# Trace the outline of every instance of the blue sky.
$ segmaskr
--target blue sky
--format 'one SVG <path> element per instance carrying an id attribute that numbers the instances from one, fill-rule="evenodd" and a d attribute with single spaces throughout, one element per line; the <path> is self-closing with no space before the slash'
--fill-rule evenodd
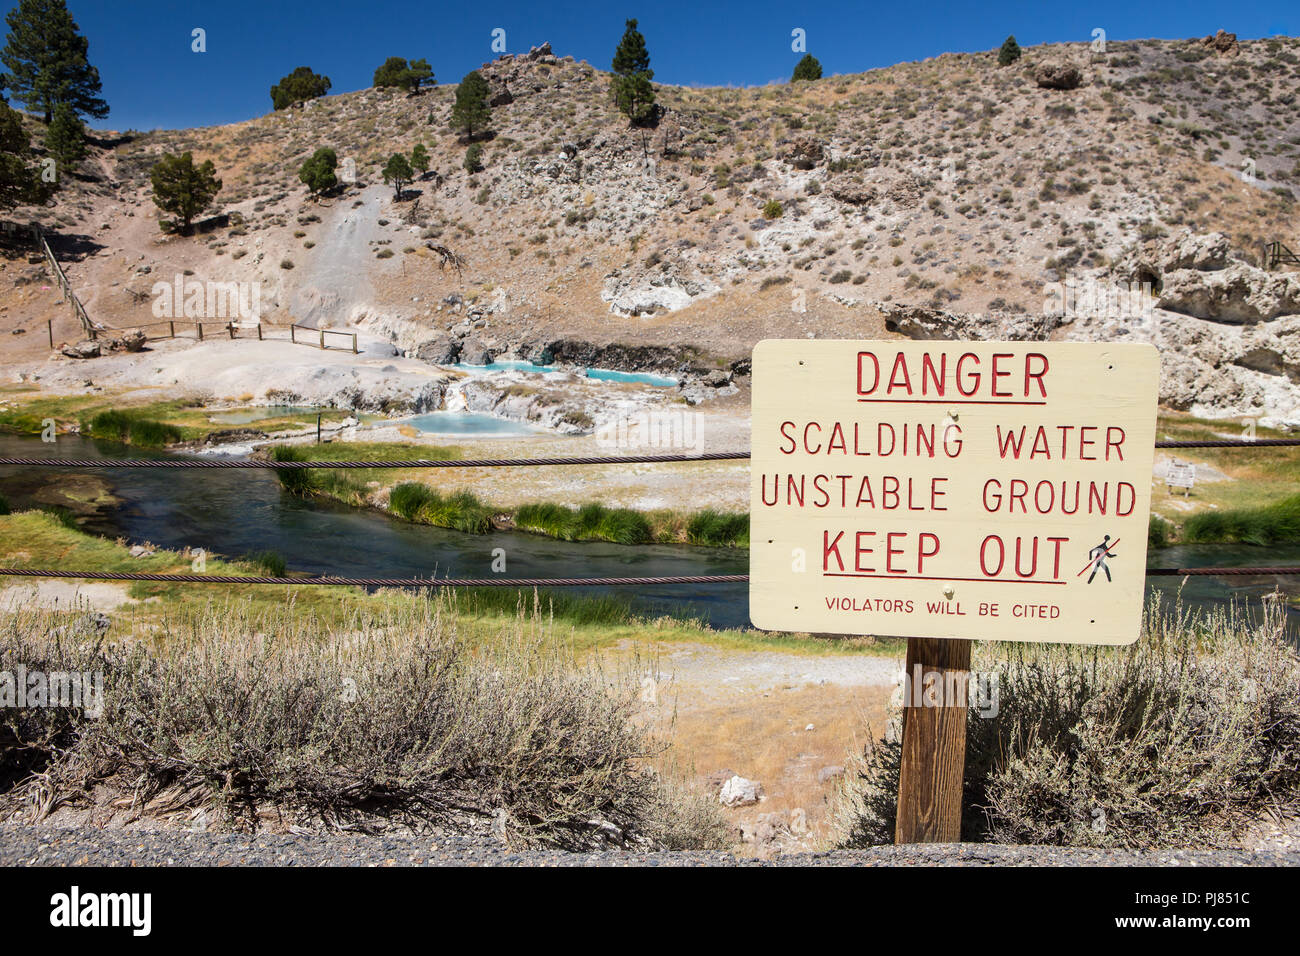
<path id="1" fill-rule="evenodd" d="M 1094 28 L 1102 27 L 1110 40 L 1202 36 L 1223 27 L 1244 39 L 1300 32 L 1300 5 L 1284 0 L 1103 2 L 1067 5 L 1038 2 L 851 2 L 824 0 L 811 5 L 765 0 L 723 3 L 704 0 L 660 0 L 656 3 L 557 2 L 505 0 L 471 3 L 419 0 L 398 4 L 363 3 L 358 0 L 226 0 L 69 0 L 69 7 L 90 42 L 90 58 L 100 71 L 112 115 L 98 126 L 117 129 L 200 126 L 237 121 L 270 111 L 269 86 L 296 66 L 306 65 L 331 77 L 334 93 L 368 87 L 374 69 L 386 56 L 427 57 L 440 82 L 454 81 L 495 55 L 490 47 L 494 27 L 506 30 L 507 52 L 521 52 L 548 39 L 559 56 L 569 54 L 607 70 L 626 18 L 638 17 L 659 82 L 705 85 L 758 85 L 786 78 L 801 54 L 791 51 L 791 30 L 806 30 L 808 50 L 820 59 L 827 74 L 855 72 L 946 52 L 992 49 L 1010 32 L 1024 45 L 1089 39 Z M 206 30 L 207 53 L 191 52 L 191 30 Z M 14 0 L 0 0 L 0 11 L 12 9 Z"/>

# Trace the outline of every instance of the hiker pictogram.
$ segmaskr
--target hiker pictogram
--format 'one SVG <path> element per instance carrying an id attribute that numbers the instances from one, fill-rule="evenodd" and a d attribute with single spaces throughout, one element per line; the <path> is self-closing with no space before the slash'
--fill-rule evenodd
<path id="1" fill-rule="evenodd" d="M 1112 580 L 1111 573 L 1106 560 L 1116 556 L 1111 549 L 1118 543 L 1119 539 L 1112 543 L 1108 534 L 1104 536 L 1102 542 L 1089 550 L 1089 563 L 1075 576 L 1080 576 L 1091 568 L 1087 583 L 1092 583 L 1099 569 L 1104 571 L 1108 583 Z"/>

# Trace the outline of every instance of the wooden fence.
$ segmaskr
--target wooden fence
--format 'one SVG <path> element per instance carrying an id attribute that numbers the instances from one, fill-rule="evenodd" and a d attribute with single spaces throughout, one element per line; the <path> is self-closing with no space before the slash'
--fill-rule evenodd
<path id="1" fill-rule="evenodd" d="M 88 339 L 95 340 L 100 330 L 90 319 L 84 307 L 72 289 L 68 279 L 53 253 L 39 225 L 33 223 L 32 230 L 36 246 L 53 274 L 65 301 L 70 303 L 73 315 L 80 323 Z"/>
<path id="2" fill-rule="evenodd" d="M 326 335 L 342 336 L 351 339 L 351 351 L 355 354 L 359 353 L 358 347 L 357 334 L 353 332 L 344 332 L 322 328 L 318 329 L 293 323 L 290 327 L 290 339 L 295 344 L 302 344 L 326 350 L 330 348 L 326 341 Z M 296 338 L 296 330 L 302 330 L 319 334 L 319 343 L 307 341 L 299 342 Z M 346 347 L 339 347 L 343 351 Z"/>

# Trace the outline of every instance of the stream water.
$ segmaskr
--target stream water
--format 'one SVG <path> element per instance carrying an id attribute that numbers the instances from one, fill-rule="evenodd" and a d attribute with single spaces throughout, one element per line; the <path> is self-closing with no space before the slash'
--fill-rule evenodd
<path id="1" fill-rule="evenodd" d="M 275 474 L 268 470 L 172 470 L 97 468 L 122 504 L 101 510 L 82 522 L 87 531 L 173 549 L 196 547 L 218 555 L 237 556 L 270 549 L 281 553 L 292 571 L 350 576 L 419 576 L 490 577 L 494 548 L 505 549 L 508 577 L 713 575 L 747 573 L 749 560 L 745 551 L 677 546 L 626 546 L 600 542 L 571 543 L 512 531 L 475 535 L 401 521 L 382 514 L 317 499 L 305 501 L 282 492 Z M 699 617 L 720 628 L 748 626 L 748 601 L 746 584 L 703 585 L 574 590 L 591 593 L 617 592 L 629 598 L 640 612 Z M 1149 586 L 1169 593 L 1180 591 L 1185 605 L 1214 606 L 1235 598 L 1253 602 L 1278 587 L 1293 595 L 1300 593 L 1300 577 L 1238 577 L 1150 578 Z M 1300 563 L 1300 544 L 1265 549 L 1242 545 L 1197 545 L 1152 551 L 1149 566 L 1203 567 Z M 0 456 L 88 458 L 164 457 L 124 446 L 65 435 L 48 445 L 35 438 L 0 433 Z M 0 487 L 16 510 L 35 505 L 41 488 L 79 472 L 0 465 Z"/>

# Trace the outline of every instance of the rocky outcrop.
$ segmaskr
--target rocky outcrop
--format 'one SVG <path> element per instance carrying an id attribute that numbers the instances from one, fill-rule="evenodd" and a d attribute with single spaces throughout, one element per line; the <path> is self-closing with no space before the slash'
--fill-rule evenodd
<path id="1" fill-rule="evenodd" d="M 791 166 L 798 169 L 809 170 L 820 164 L 824 158 L 824 150 L 822 144 L 817 138 L 810 135 L 803 135 L 792 140 L 784 153 L 782 158 Z"/>
<path id="2" fill-rule="evenodd" d="M 1270 273 L 1242 262 L 1234 262 L 1221 269 L 1213 271 L 1181 269 L 1163 273 L 1158 304 L 1160 308 L 1202 318 L 1235 323 L 1247 323 L 1270 320 L 1280 316 L 1300 313 L 1300 276 L 1295 273 Z"/>
<path id="3" fill-rule="evenodd" d="M 1068 60 L 1055 59 L 1042 62 L 1036 65 L 1033 71 L 1034 80 L 1040 88 L 1058 90 L 1072 90 L 1080 86 L 1082 82 L 1082 73 L 1078 66 Z"/>
<path id="4" fill-rule="evenodd" d="M 861 176 L 847 175 L 833 177 L 827 185 L 827 189 L 834 198 L 842 202 L 852 205 L 865 205 L 873 201 L 877 195 L 877 189 L 875 185 L 866 181 Z"/>
<path id="5" fill-rule="evenodd" d="M 1059 320 L 1051 316 L 1013 313 L 960 313 L 912 305 L 879 302 L 874 304 L 884 317 L 887 330 L 905 335 L 916 340 L 998 339 L 1024 341 L 1037 341 L 1047 339 Z"/>
<path id="6" fill-rule="evenodd" d="M 521 357 L 540 365 L 558 364 L 623 370 L 667 373 L 688 371 L 696 367 L 700 358 L 700 349 L 689 345 L 625 345 L 617 343 L 599 344 L 578 340 L 561 338 L 538 342 L 524 342 L 515 349 Z"/>
<path id="7" fill-rule="evenodd" d="M 76 359 L 85 359 L 98 358 L 102 353 L 100 344 L 92 340 L 84 340 L 77 343 L 63 347 L 61 351 L 63 355 Z"/>
<path id="8" fill-rule="evenodd" d="M 628 273 L 618 269 L 606 276 L 601 296 L 602 300 L 609 303 L 611 312 L 626 317 L 631 317 L 677 311 L 690 305 L 697 300 L 716 294 L 720 287 L 707 280 L 684 277 L 672 268 L 652 270 L 644 274 Z"/>
<path id="9" fill-rule="evenodd" d="M 1219 29 L 1214 35 L 1204 37 L 1200 42 L 1216 56 L 1221 57 L 1234 57 L 1240 54 L 1240 50 L 1236 34 Z"/>

